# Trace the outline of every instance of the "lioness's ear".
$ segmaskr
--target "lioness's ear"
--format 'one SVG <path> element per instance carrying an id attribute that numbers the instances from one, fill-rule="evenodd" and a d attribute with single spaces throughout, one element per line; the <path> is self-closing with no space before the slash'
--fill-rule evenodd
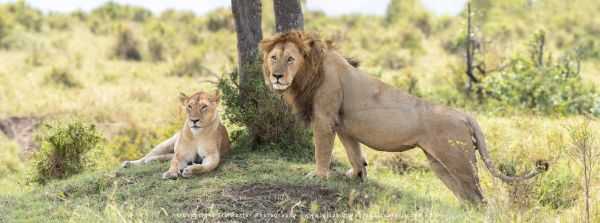
<path id="1" fill-rule="evenodd" d="M 211 99 L 210 101 L 214 103 L 218 103 L 217 104 L 220 102 L 221 96 L 221 92 L 218 90 L 216 90 L 214 95 Z"/>
<path id="2" fill-rule="evenodd" d="M 187 96 L 183 93 L 180 92 L 178 97 L 181 103 L 181 104 L 185 104 L 188 98 L 188 96 Z"/>

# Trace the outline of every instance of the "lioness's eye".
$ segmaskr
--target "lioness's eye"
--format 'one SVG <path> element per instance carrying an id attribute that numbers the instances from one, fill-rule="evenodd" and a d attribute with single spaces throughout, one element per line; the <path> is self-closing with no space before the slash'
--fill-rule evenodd
<path id="1" fill-rule="evenodd" d="M 192 108 L 191 104 L 190 106 L 189 104 L 187 107 L 187 110 L 191 110 Z"/>
<path id="2" fill-rule="evenodd" d="M 201 110 L 204 111 L 207 109 L 207 105 L 203 105 L 205 106 L 202 106 Z"/>
<path id="3" fill-rule="evenodd" d="M 289 57 L 287 61 L 289 62 L 287 63 L 291 63 L 295 60 L 294 59 L 293 57 Z"/>
<path id="4" fill-rule="evenodd" d="M 276 61 L 276 56 L 271 56 L 271 59 L 273 62 Z"/>

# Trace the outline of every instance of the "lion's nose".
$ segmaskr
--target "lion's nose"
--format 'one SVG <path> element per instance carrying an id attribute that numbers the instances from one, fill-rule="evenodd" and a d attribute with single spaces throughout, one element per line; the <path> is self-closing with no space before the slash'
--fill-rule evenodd
<path id="1" fill-rule="evenodd" d="M 272 74 L 277 80 L 283 77 L 285 75 L 281 72 L 275 72 Z"/>
<path id="2" fill-rule="evenodd" d="M 195 124 L 201 120 L 199 119 L 191 119 L 190 121 L 194 124 Z"/>

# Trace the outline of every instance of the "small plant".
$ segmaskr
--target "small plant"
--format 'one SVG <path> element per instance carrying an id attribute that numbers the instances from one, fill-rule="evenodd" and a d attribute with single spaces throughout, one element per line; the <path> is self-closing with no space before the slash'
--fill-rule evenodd
<path id="1" fill-rule="evenodd" d="M 36 140 L 40 145 L 40 149 L 34 155 L 34 181 L 43 184 L 53 179 L 63 179 L 82 172 L 85 168 L 88 161 L 86 157 L 88 152 L 98 147 L 100 142 L 102 142 L 104 138 L 96 129 L 95 125 L 86 123 L 79 121 L 74 121 L 66 123 L 59 122 L 51 124 L 46 124 L 48 130 L 40 133 L 36 136 Z"/>
<path id="2" fill-rule="evenodd" d="M 237 72 L 232 72 L 228 77 L 222 78 L 219 82 L 219 87 L 223 93 L 223 104 L 225 108 L 224 118 L 234 125 L 241 126 L 241 129 L 231 133 L 234 146 L 240 149 L 250 148 L 256 150 L 264 150 L 273 151 L 286 158 L 293 160 L 307 160 L 313 157 L 314 152 L 310 133 L 305 126 L 295 120 L 291 110 L 279 96 L 271 93 L 265 84 L 262 78 L 262 63 L 259 59 L 255 65 L 249 65 L 248 72 L 249 82 L 246 86 L 242 87 L 237 83 L 238 77 Z M 240 96 L 240 90 L 245 92 L 244 97 Z"/>
<path id="3" fill-rule="evenodd" d="M 572 141 L 571 154 L 576 160 L 580 166 L 583 177 L 582 181 L 585 200 L 585 216 L 584 218 L 585 222 L 590 222 L 591 192 L 591 186 L 593 178 L 596 174 L 595 169 L 597 165 L 597 159 L 600 158 L 600 149 L 596 137 L 597 136 L 590 127 L 590 121 L 586 118 L 583 122 L 569 127 L 570 136 Z"/>
<path id="4" fill-rule="evenodd" d="M 43 83 L 52 84 L 69 88 L 81 87 L 81 83 L 70 73 L 68 69 L 64 68 L 51 67 L 53 68 L 50 71 L 46 76 Z"/>
<path id="5" fill-rule="evenodd" d="M 127 60 L 140 61 L 142 58 L 139 50 L 138 41 L 134 36 L 133 32 L 131 28 L 125 25 L 121 25 L 118 32 L 117 37 L 116 43 L 113 49 L 113 56 L 119 59 Z"/>
<path id="6" fill-rule="evenodd" d="M 574 192 L 579 190 L 574 174 L 569 169 L 565 169 L 558 171 L 556 169 L 548 172 L 537 179 L 533 183 L 533 194 L 535 198 L 541 205 L 548 206 L 555 209 L 560 209 L 572 207 L 577 202 L 577 194 Z"/>

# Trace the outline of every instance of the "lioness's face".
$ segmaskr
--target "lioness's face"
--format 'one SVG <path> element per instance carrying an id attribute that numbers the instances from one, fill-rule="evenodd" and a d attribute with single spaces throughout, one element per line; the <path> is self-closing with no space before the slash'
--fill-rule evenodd
<path id="1" fill-rule="evenodd" d="M 180 93 L 179 97 L 180 101 L 184 107 L 186 114 L 186 126 L 192 130 L 192 132 L 196 133 L 201 132 L 204 127 L 209 125 L 213 123 L 217 118 L 217 110 L 218 104 L 220 100 L 220 94 L 218 91 L 214 94 L 210 94 L 205 92 L 200 92 L 196 93 L 189 97 L 182 93 Z"/>
<path id="2" fill-rule="evenodd" d="M 264 73 L 267 84 L 271 84 L 272 88 L 278 91 L 283 91 L 290 87 L 294 78 L 304 63 L 304 59 L 298 48 L 295 44 L 288 42 L 284 43 L 280 43 L 274 46 L 272 50 L 268 52 L 266 57 L 267 72 Z"/>

